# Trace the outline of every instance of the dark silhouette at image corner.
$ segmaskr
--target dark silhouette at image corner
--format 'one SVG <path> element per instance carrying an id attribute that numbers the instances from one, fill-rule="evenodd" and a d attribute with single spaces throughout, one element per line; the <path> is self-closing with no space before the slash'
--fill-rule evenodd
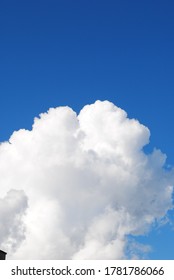
<path id="1" fill-rule="evenodd" d="M 6 259 L 6 255 L 7 253 L 1 250 L 0 251 L 0 260 L 5 260 Z"/>

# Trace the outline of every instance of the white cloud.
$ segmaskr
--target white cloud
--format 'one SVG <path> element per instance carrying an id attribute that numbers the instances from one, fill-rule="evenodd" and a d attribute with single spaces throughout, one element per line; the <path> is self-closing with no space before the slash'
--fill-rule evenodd
<path id="1" fill-rule="evenodd" d="M 23 217 L 25 213 L 25 211 L 27 207 L 27 199 L 23 191 L 9 190 L 11 191 L 8 191 L 6 196 L 2 199 L 0 199 L 0 241 L 1 247 L 11 253 L 15 250 L 16 250 L 23 240 L 25 236 L 25 228 L 23 222 Z"/>
<path id="2" fill-rule="evenodd" d="M 22 130 L 14 132 L 9 141 L 0 145 L 0 195 L 1 199 L 0 206 L 3 210 L 0 215 L 0 247 L 5 248 L 5 244 L 9 244 L 9 238 L 12 238 L 13 250 L 9 249 L 8 258 L 17 259 L 107 259 L 126 258 L 126 249 L 128 245 L 127 235 L 137 235 L 146 233 L 155 220 L 159 220 L 166 215 L 167 211 L 172 208 L 172 193 L 173 171 L 167 171 L 163 168 L 166 158 L 159 150 L 154 150 L 153 154 L 147 155 L 143 152 L 144 145 L 148 144 L 150 134 L 148 129 L 136 120 L 128 118 L 126 113 L 121 109 L 107 101 L 103 102 L 99 101 L 84 107 L 78 116 L 69 107 L 60 107 L 50 110 L 34 120 L 32 131 Z M 10 194 L 10 199 L 6 210 L 6 201 Z M 7 212 L 10 217 L 9 223 L 6 222 Z M 20 236 L 20 228 L 25 228 Z M 28 200 L 28 207 L 27 209 L 26 195 Z M 26 214 L 22 215 L 26 209 Z"/>

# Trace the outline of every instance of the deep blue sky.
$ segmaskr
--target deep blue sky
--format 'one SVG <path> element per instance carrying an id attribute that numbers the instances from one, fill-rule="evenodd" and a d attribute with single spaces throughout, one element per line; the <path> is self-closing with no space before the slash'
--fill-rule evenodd
<path id="1" fill-rule="evenodd" d="M 47 0 L 37 1 L 1 0 L 0 9 L 0 141 L 7 140 L 13 131 L 22 128 L 30 129 L 35 116 L 51 107 L 63 105 L 68 105 L 78 112 L 85 104 L 91 103 L 98 99 L 111 101 L 126 110 L 129 116 L 136 118 L 151 129 L 151 143 L 148 152 L 155 146 L 167 154 L 168 158 L 167 162 L 174 165 L 174 151 L 173 147 L 174 139 L 173 127 L 174 115 L 173 107 L 174 103 L 174 1 L 135 0 L 104 0 Z M 148 241 L 154 242 L 155 250 L 151 255 L 152 258 L 174 258 L 174 250 L 169 252 L 168 247 L 161 244 L 166 238 L 172 244 L 174 233 L 166 228 L 161 233 L 153 233 Z"/>

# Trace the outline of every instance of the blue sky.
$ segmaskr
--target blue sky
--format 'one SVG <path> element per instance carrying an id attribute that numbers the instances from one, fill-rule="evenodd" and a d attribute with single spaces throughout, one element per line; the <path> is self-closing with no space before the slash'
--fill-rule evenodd
<path id="1" fill-rule="evenodd" d="M 167 164 L 174 165 L 174 151 L 173 147 L 174 139 L 173 127 L 174 113 L 173 107 L 174 101 L 174 81 L 173 77 L 174 69 L 174 5 L 173 1 L 128 1 L 123 0 L 115 1 L 69 1 L 44 1 L 33 0 L 27 1 L 1 1 L 0 16 L 0 141 L 7 140 L 14 130 L 22 128 L 31 129 L 34 117 L 52 107 L 68 105 L 78 112 L 84 105 L 92 103 L 96 100 L 109 100 L 124 109 L 130 118 L 136 118 L 150 129 L 151 133 L 150 143 L 146 149 L 148 153 L 155 147 L 160 148 L 167 156 Z M 174 259 L 174 250 L 173 243 L 174 233 L 171 226 L 167 225 L 162 228 L 153 231 L 149 236 L 140 238 L 142 242 L 152 245 L 153 250 L 148 256 L 153 259 Z M 172 211 L 169 216 L 174 217 Z"/>

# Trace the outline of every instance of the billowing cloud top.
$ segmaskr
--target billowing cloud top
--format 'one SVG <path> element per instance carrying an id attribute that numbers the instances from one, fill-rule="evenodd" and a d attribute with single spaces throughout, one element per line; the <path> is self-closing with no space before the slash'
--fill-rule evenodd
<path id="1" fill-rule="evenodd" d="M 148 144 L 150 134 L 148 128 L 140 124 L 137 120 L 128 118 L 126 112 L 109 102 L 96 101 L 94 104 L 85 106 L 78 115 L 68 107 L 51 108 L 47 113 L 40 114 L 40 118 L 36 118 L 31 131 L 23 129 L 13 133 L 8 142 L 3 142 L 0 147 L 0 248 L 8 252 L 8 258 L 15 259 L 115 259 L 127 258 L 128 236 L 140 235 L 146 233 L 154 223 L 164 217 L 168 210 L 172 208 L 172 188 L 173 171 L 166 171 L 164 167 L 166 156 L 156 149 L 152 154 L 146 155 L 143 151 L 144 145 Z M 132 247 L 130 257 L 135 257 L 136 253 Z"/>

